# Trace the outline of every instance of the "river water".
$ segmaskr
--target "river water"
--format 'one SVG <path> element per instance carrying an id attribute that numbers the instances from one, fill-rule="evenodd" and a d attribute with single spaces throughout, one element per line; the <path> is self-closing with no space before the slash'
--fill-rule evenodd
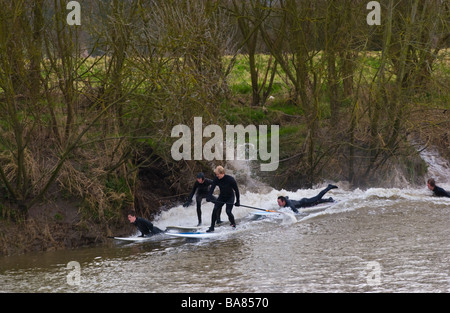
<path id="1" fill-rule="evenodd" d="M 0 258 L 0 292 L 121 292 L 196 293 L 286 293 L 311 292 L 450 292 L 450 198 L 435 198 L 425 186 L 387 189 L 381 188 L 351 190 L 338 183 L 339 188 L 329 192 L 326 197 L 332 196 L 338 203 L 324 211 L 294 217 L 289 210 L 279 216 L 258 218 L 251 214 L 251 209 L 236 207 L 232 210 L 237 219 L 237 229 L 233 230 L 226 224 L 215 229 L 222 235 L 212 239 L 190 240 L 163 235 L 154 237 L 151 242 L 129 243 L 112 240 L 104 245 L 74 250 L 27 254 Z M 268 209 L 277 209 L 276 200 L 280 194 L 296 199 L 315 196 L 325 185 L 309 190 L 287 191 L 274 189 L 247 181 L 248 188 L 241 194 L 241 204 Z M 162 213 L 153 223 L 161 229 L 171 225 L 197 225 L 195 205 L 188 207 L 176 206 Z M 450 190 L 448 162 L 443 169 L 442 162 L 431 162 L 440 166 L 433 173 L 433 166 L 428 167 L 432 175 L 438 174 L 443 188 Z M 208 227 L 213 204 L 203 203 L 204 227 Z M 228 220 L 223 209 L 222 220 Z"/>

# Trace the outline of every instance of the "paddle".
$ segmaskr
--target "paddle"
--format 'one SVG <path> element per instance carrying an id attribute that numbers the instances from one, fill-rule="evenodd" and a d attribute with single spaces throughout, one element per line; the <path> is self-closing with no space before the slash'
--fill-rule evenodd
<path id="1" fill-rule="evenodd" d="M 250 206 L 242 205 L 242 204 L 239 206 L 249 208 L 262 211 L 269 212 L 273 212 L 278 213 L 278 211 L 274 210 L 264 209 Z M 221 201 L 215 200 L 214 200 L 210 202 L 217 203 L 226 204 L 230 204 L 234 205 L 233 203 L 229 203 Z"/>
<path id="2" fill-rule="evenodd" d="M 296 223 L 297 221 L 297 220 L 294 215 L 289 213 L 276 210 L 264 209 L 256 207 L 244 205 L 240 204 L 241 207 L 249 208 L 251 209 L 263 211 L 268 212 L 279 213 L 283 214 L 287 216 L 291 219 L 291 221 Z M 216 203 L 229 204 L 233 204 L 220 201 L 214 200 L 216 201 L 210 201 Z"/>
<path id="3" fill-rule="evenodd" d="M 283 213 L 276 210 L 265 209 L 249 206 L 240 204 L 242 205 L 239 206 L 244 207 L 256 210 L 268 212 L 279 213 Z"/>
<path id="4" fill-rule="evenodd" d="M 267 212 L 280 213 L 284 215 L 289 217 L 293 223 L 296 223 L 297 221 L 296 217 L 293 214 L 276 210 L 264 209 L 250 206 L 244 205 L 241 204 L 240 206 L 252 209 L 263 211 Z"/>

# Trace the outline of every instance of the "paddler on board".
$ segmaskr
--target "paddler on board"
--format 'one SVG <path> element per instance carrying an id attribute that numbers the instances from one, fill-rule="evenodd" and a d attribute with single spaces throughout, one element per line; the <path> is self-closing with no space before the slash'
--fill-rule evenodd
<path id="1" fill-rule="evenodd" d="M 205 174 L 201 172 L 197 174 L 197 176 L 196 181 L 191 192 L 186 201 L 183 205 L 183 207 L 187 207 L 191 204 L 194 194 L 196 194 L 196 202 L 198 222 L 199 227 L 202 223 L 202 218 L 201 203 L 203 198 L 207 198 L 209 192 L 209 188 L 213 182 L 211 179 L 205 178 Z M 219 216 L 219 220 L 220 222 L 220 218 Z"/>
<path id="2" fill-rule="evenodd" d="M 226 204 L 226 212 L 230 221 L 230 225 L 234 228 L 236 227 L 236 223 L 234 217 L 232 213 L 233 205 L 240 206 L 240 195 L 238 187 L 235 179 L 231 176 L 225 174 L 225 169 L 221 166 L 217 166 L 214 172 L 216 176 L 211 186 L 206 201 L 215 203 L 212 215 L 211 221 L 211 225 L 207 232 L 213 232 L 216 221 L 220 215 L 223 205 Z M 213 195 L 214 189 L 218 186 L 220 190 L 219 198 L 218 196 L 217 200 Z"/>
<path id="3" fill-rule="evenodd" d="M 433 178 L 429 178 L 427 182 L 427 186 L 429 190 L 433 191 L 434 195 L 438 197 L 450 197 L 450 192 L 447 191 L 440 187 L 436 186 L 435 180 Z"/>
<path id="4" fill-rule="evenodd" d="M 311 207 L 322 203 L 333 202 L 335 200 L 331 197 L 327 199 L 322 199 L 325 194 L 332 189 L 338 188 L 337 186 L 329 184 L 327 187 L 314 197 L 310 198 L 303 198 L 300 200 L 292 200 L 287 197 L 283 196 L 279 196 L 277 200 L 279 207 L 289 207 L 296 213 L 298 213 L 298 208 Z"/>
<path id="5" fill-rule="evenodd" d="M 141 236 L 138 237 L 149 237 L 163 232 L 162 230 L 155 226 L 149 221 L 141 217 L 137 217 L 134 211 L 130 211 L 128 214 L 128 219 L 132 225 L 133 224 L 141 233 Z"/>

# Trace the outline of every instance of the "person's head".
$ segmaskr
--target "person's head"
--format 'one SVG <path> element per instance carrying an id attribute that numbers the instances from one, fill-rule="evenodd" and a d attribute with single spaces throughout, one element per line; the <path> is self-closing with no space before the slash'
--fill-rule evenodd
<path id="1" fill-rule="evenodd" d="M 197 174 L 197 182 L 199 183 L 203 183 L 205 179 L 204 173 L 202 172 L 201 172 Z"/>
<path id="2" fill-rule="evenodd" d="M 279 196 L 277 199 L 278 205 L 281 207 L 285 207 L 286 205 L 286 197 L 282 196 Z"/>
<path id="3" fill-rule="evenodd" d="M 221 166 L 217 166 L 215 170 L 214 171 L 215 174 L 217 178 L 222 179 L 225 175 L 225 169 Z"/>
<path id="4" fill-rule="evenodd" d="M 435 180 L 433 178 L 429 178 L 431 179 L 428 179 L 427 184 L 428 189 L 429 189 L 433 191 L 436 185 L 435 184 Z"/>
<path id="5" fill-rule="evenodd" d="M 129 223 L 134 223 L 136 220 L 136 215 L 134 211 L 130 211 L 128 214 L 128 220 L 131 222 Z"/>

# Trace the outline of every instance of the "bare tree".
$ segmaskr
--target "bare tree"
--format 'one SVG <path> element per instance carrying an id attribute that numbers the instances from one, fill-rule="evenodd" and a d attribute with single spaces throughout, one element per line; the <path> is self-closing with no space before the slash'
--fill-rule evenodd
<path id="1" fill-rule="evenodd" d="M 252 90 L 252 106 L 264 105 L 271 92 L 272 87 L 276 73 L 278 62 L 270 55 L 267 65 L 260 66 L 257 62 L 257 55 L 262 49 L 261 47 L 263 42 L 260 38 L 261 25 L 270 14 L 270 10 L 265 10 L 266 1 L 239 1 L 233 0 L 229 9 L 232 15 L 236 18 L 239 30 L 242 37 L 242 42 L 239 46 L 245 47 L 246 52 L 248 56 L 249 62 L 250 74 Z"/>

